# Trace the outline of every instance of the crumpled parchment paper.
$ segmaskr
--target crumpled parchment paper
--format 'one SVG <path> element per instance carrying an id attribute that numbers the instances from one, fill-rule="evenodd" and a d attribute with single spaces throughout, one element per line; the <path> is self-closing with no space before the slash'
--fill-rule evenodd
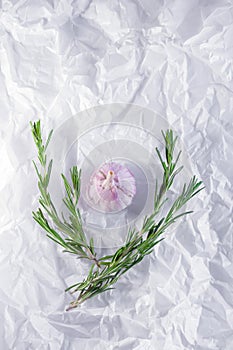
<path id="1" fill-rule="evenodd" d="M 232 191 L 233 178 L 232 63 L 233 8 L 230 0 L 154 1 L 145 0 L 113 1 L 79 1 L 63 0 L 13 1 L 1 0 L 0 5 L 0 148 L 1 159 L 0 166 L 0 349 L 8 349 L 117 350 L 232 350 L 233 346 Z M 32 220 L 31 211 L 36 208 L 38 193 L 35 174 L 31 161 L 36 155 L 28 124 L 30 120 L 41 119 L 45 132 L 52 128 L 56 129 L 72 116 L 89 108 L 114 103 L 138 105 L 162 116 L 182 139 L 185 151 L 206 187 L 205 192 L 188 205 L 196 212 L 176 227 L 147 259 L 120 279 L 115 290 L 87 302 L 80 308 L 68 313 L 63 310 L 72 297 L 63 290 L 75 277 L 81 280 L 88 268 L 59 250 Z"/>

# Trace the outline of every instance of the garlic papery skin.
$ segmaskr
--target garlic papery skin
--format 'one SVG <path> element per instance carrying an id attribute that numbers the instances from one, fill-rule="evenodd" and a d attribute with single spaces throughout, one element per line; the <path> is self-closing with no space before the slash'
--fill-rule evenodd
<path id="1" fill-rule="evenodd" d="M 87 195 L 88 199 L 95 207 L 95 208 L 105 212 L 111 212 L 123 210 L 131 204 L 134 197 L 136 193 L 136 181 L 134 176 L 130 170 L 126 166 L 116 162 L 109 162 L 103 164 L 93 173 L 87 186 Z"/>

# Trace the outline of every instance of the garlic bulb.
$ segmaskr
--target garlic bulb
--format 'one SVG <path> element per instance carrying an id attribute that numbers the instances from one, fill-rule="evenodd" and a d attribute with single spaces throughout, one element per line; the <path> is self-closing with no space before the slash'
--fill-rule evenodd
<path id="1" fill-rule="evenodd" d="M 134 196 L 136 193 L 136 183 L 135 178 L 128 168 L 125 166 L 115 162 L 110 162 L 104 164 L 91 175 L 90 182 L 87 187 L 87 194 L 89 201 L 93 203 L 95 207 L 106 212 L 118 211 L 123 209 L 130 205 Z"/>

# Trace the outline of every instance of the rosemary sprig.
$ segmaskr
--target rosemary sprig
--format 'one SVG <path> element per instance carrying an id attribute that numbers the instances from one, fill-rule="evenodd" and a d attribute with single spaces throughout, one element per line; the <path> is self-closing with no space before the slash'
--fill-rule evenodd
<path id="1" fill-rule="evenodd" d="M 78 171 L 77 166 L 71 167 L 70 174 L 72 186 L 71 186 L 63 173 L 62 176 L 66 192 L 66 196 L 63 200 L 69 212 L 69 222 L 64 216 L 62 212 L 62 220 L 57 212 L 49 194 L 48 189 L 52 167 L 52 159 L 47 163 L 47 158 L 46 151 L 52 136 L 52 130 L 49 134 L 47 141 L 43 145 L 40 120 L 34 123 L 30 123 L 34 140 L 38 153 L 38 158 L 41 169 L 40 171 L 34 160 L 33 162 L 38 178 L 38 187 L 40 191 L 40 199 L 39 197 L 40 208 L 35 212 L 33 212 L 33 217 L 43 229 L 47 231 L 47 236 L 65 249 L 64 251 L 77 255 L 78 258 L 84 258 L 93 261 L 98 267 L 100 266 L 95 254 L 93 239 L 88 243 L 83 230 L 81 216 L 77 206 L 80 194 L 80 183 L 81 171 Z M 51 225 L 53 222 L 53 228 Z M 47 219 L 45 216 L 46 213 Z M 50 223 L 48 220 L 49 217 Z"/>
<path id="2" fill-rule="evenodd" d="M 200 187 L 202 182 L 197 180 L 195 176 L 192 177 L 188 185 L 184 185 L 181 194 L 176 198 L 167 214 L 155 224 L 155 217 L 167 199 L 164 199 L 173 182 L 176 175 L 181 171 L 183 167 L 176 168 L 181 151 L 178 154 L 174 162 L 174 148 L 178 137 L 174 138 L 172 130 L 167 130 L 166 133 L 162 132 L 165 145 L 165 160 L 162 156 L 158 149 L 155 148 L 161 162 L 164 171 L 162 183 L 159 189 L 156 182 L 154 207 L 154 211 L 150 216 L 145 218 L 141 230 L 131 229 L 129 231 L 125 244 L 113 254 L 99 259 L 100 264 L 104 268 L 97 270 L 94 269 L 94 265 L 92 265 L 87 278 L 80 282 L 66 289 L 71 291 L 71 293 L 79 292 L 77 299 L 71 303 L 67 310 L 77 307 L 86 300 L 96 295 L 112 289 L 112 285 L 116 283 L 120 277 L 135 265 L 139 263 L 145 256 L 151 253 L 156 245 L 161 242 L 164 238 L 159 238 L 163 232 L 179 218 L 193 212 L 191 211 L 177 213 L 189 200 L 205 187 Z"/>
<path id="3" fill-rule="evenodd" d="M 160 238 L 164 231 L 178 219 L 192 212 L 193 211 L 187 211 L 179 213 L 179 211 L 190 199 L 203 189 L 201 186 L 202 182 L 197 180 L 194 175 L 187 186 L 185 183 L 181 192 L 173 202 L 166 215 L 156 222 L 155 218 L 159 213 L 162 206 L 168 200 L 167 193 L 171 187 L 176 176 L 182 170 L 182 166 L 176 168 L 181 152 L 174 159 L 174 153 L 177 137 L 174 138 L 172 130 L 168 130 L 162 133 L 164 141 L 165 151 L 165 158 L 161 154 L 157 148 L 155 148 L 163 169 L 163 178 L 159 189 L 157 180 L 156 182 L 154 200 L 154 209 L 150 216 L 146 216 L 141 229 L 130 228 L 127 235 L 125 243 L 121 248 L 117 249 L 114 254 L 101 257 L 97 260 L 95 251 L 93 237 L 88 244 L 83 228 L 81 216 L 78 207 L 78 203 L 80 194 L 81 172 L 75 166 L 70 169 L 71 184 L 62 173 L 62 178 L 66 192 L 66 196 L 63 201 L 69 212 L 69 219 L 67 220 L 62 213 L 62 220 L 56 210 L 49 193 L 48 188 L 52 166 L 52 160 L 47 164 L 47 160 L 46 151 L 52 135 L 51 131 L 44 146 L 42 141 L 40 121 L 35 123 L 31 123 L 32 132 L 38 152 L 38 159 L 41 166 L 41 171 L 39 171 L 37 165 L 33 161 L 38 178 L 38 185 L 40 192 L 39 202 L 41 207 L 35 212 L 33 212 L 33 217 L 47 232 L 48 237 L 64 248 L 64 251 L 72 253 L 76 255 L 80 258 L 85 258 L 92 261 L 88 275 L 84 280 L 73 285 L 66 289 L 72 293 L 79 292 L 77 299 L 71 303 L 67 310 L 75 308 L 89 298 L 113 288 L 112 285 L 116 283 L 120 277 L 135 265 L 139 263 L 145 256 L 151 253 L 156 245 L 161 242 L 164 238 Z M 50 222 L 54 223 L 52 227 Z"/>

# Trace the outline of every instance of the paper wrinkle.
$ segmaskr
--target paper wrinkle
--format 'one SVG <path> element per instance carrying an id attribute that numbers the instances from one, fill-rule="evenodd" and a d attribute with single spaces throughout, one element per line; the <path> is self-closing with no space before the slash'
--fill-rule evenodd
<path id="1" fill-rule="evenodd" d="M 0 348 L 22 350 L 28 349 L 139 350 L 233 350 L 233 330 L 232 215 L 233 155 L 232 52 L 233 12 L 231 2 L 224 0 L 161 1 L 137 0 L 106 2 L 98 0 L 67 1 L 63 0 L 13 1 L 0 1 L 0 145 L 1 149 L 0 218 Z M 107 110 L 112 102 L 140 106 L 163 116 L 182 139 L 186 154 L 191 157 L 193 170 L 204 182 L 207 190 L 188 204 L 195 213 L 165 234 L 166 239 L 139 265 L 127 273 L 118 283 L 115 290 L 88 301 L 79 309 L 69 313 L 63 311 L 72 298 L 63 291 L 70 284 L 83 278 L 88 269 L 86 265 L 61 252 L 32 220 L 31 211 L 36 209 L 38 196 L 35 173 L 31 163 L 36 151 L 30 134 L 29 121 L 41 118 L 44 132 L 52 128 L 56 129 L 72 116 L 91 107 L 101 106 Z M 137 124 L 144 129 L 152 128 L 150 120 L 141 114 Z M 136 135 L 123 128 L 130 138 Z M 109 127 L 109 131 L 114 135 L 114 128 Z M 84 158 L 85 152 L 79 155 Z"/>

